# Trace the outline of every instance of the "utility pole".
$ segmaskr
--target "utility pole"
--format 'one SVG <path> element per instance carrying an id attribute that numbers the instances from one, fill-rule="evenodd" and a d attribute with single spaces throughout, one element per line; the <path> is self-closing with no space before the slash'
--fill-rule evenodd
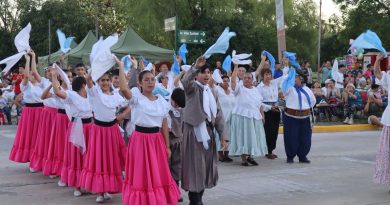
<path id="1" fill-rule="evenodd" d="M 99 1 L 96 1 L 96 8 L 95 23 L 95 34 L 97 38 L 98 39 L 99 39 L 98 32 L 99 23 L 98 20 L 99 6 Z"/>
<path id="2" fill-rule="evenodd" d="M 320 0 L 319 16 L 319 20 L 318 35 L 318 49 L 317 53 L 318 51 L 317 60 L 317 72 L 319 67 L 320 69 L 321 64 L 321 43 L 322 27 L 322 21 L 321 17 L 322 13 L 322 0 Z M 317 74 L 317 79 L 320 79 L 320 75 L 318 71 Z"/>
<path id="3" fill-rule="evenodd" d="M 51 62 L 50 63 L 51 53 L 51 19 L 49 19 L 48 22 L 48 41 L 49 39 L 48 45 L 49 43 L 48 48 L 48 54 L 49 52 L 48 59 L 48 66 Z"/>
<path id="4" fill-rule="evenodd" d="M 284 13 L 283 0 L 275 0 L 276 12 L 276 19 L 277 31 L 278 49 L 278 61 L 281 62 L 282 62 L 283 52 L 286 51 L 285 28 L 284 17 Z"/>

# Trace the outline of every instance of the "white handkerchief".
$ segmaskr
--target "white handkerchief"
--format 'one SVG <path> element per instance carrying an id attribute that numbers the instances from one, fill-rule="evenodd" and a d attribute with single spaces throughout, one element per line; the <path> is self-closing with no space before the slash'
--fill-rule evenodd
<path id="1" fill-rule="evenodd" d="M 23 51 L 26 51 L 30 49 L 29 41 L 31 28 L 31 24 L 29 23 L 26 27 L 21 30 L 16 36 L 14 40 L 15 45 L 19 53 Z"/>
<path id="2" fill-rule="evenodd" d="M 103 37 L 100 37 L 98 41 L 92 46 L 92 49 L 90 55 L 90 62 L 91 64 L 96 56 L 98 50 L 100 50 L 100 46 L 101 46 L 103 41 Z"/>
<path id="3" fill-rule="evenodd" d="M 53 67 L 56 68 L 58 73 L 62 79 L 66 84 L 68 90 L 71 90 L 71 84 L 66 73 L 55 63 L 54 62 Z"/>
<path id="4" fill-rule="evenodd" d="M 232 61 L 236 64 L 242 65 L 246 65 L 251 63 L 253 62 L 249 59 L 246 59 L 252 56 L 252 54 L 245 54 L 247 53 L 240 54 L 236 54 L 236 52 L 237 51 L 233 50 L 232 55 Z"/>
<path id="5" fill-rule="evenodd" d="M 187 72 L 191 67 L 190 65 L 183 65 L 182 64 L 181 69 Z"/>
<path id="6" fill-rule="evenodd" d="M 219 75 L 219 70 L 216 69 L 213 73 L 212 77 L 215 82 L 218 83 L 222 83 L 223 81 L 220 74 Z"/>
<path id="7" fill-rule="evenodd" d="M 18 53 L 14 55 L 2 60 L 1 62 L 0 60 L 0 64 L 6 64 L 6 66 L 3 70 L 2 73 L 8 73 L 11 68 L 22 58 L 25 53 L 26 55 L 26 52 L 21 52 L 19 53 Z"/>
<path id="8" fill-rule="evenodd" d="M 114 35 L 107 38 L 99 45 L 99 49 L 96 51 L 96 55 L 91 63 L 92 71 L 92 78 L 95 82 L 96 81 L 106 72 L 112 67 L 115 65 L 115 55 L 111 54 L 110 47 L 115 44 L 118 40 L 118 36 L 119 35 L 115 34 Z"/>
<path id="9" fill-rule="evenodd" d="M 153 68 L 153 64 L 152 63 L 148 63 L 148 64 L 144 69 L 144 70 L 151 71 Z"/>

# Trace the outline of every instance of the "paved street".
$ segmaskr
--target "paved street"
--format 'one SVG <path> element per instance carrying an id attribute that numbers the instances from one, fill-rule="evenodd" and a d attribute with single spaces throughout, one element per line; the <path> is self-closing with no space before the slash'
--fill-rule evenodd
<path id="1" fill-rule="evenodd" d="M 296 163 L 291 165 L 285 163 L 284 149 L 281 135 L 278 142 L 277 153 L 281 158 L 273 161 L 262 158 L 257 159 L 260 164 L 258 167 L 242 167 L 238 158 L 231 164 L 220 164 L 219 168 L 220 174 L 219 184 L 216 188 L 206 191 L 204 203 L 208 205 L 251 205 L 255 204 L 274 205 L 380 205 L 390 204 L 389 187 L 377 185 L 372 183 L 373 166 L 378 142 L 379 131 L 370 131 L 368 132 L 359 132 L 320 134 L 314 134 L 312 150 L 309 156 L 313 163 L 308 165 Z M 36 205 L 52 204 L 65 205 L 76 204 L 80 205 L 95 204 L 95 195 L 89 195 L 78 198 L 73 197 L 73 191 L 69 188 L 61 188 L 56 185 L 57 180 L 44 177 L 41 173 L 29 174 L 27 164 L 18 164 L 8 160 L 9 151 L 12 144 L 15 131 L 15 127 L 0 126 L 0 205 L 17 205 L 21 204 Z M 114 195 L 114 199 L 106 204 L 121 204 L 121 195 Z"/>

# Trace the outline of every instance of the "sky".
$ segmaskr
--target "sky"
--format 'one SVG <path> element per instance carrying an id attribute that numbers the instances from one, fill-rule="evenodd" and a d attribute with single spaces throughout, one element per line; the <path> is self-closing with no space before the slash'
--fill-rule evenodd
<path id="1" fill-rule="evenodd" d="M 322 19 L 327 20 L 331 15 L 336 14 L 337 16 L 341 16 L 341 12 L 338 6 L 331 0 L 322 0 Z M 318 7 L 319 9 L 319 4 L 320 0 L 314 0 Z"/>

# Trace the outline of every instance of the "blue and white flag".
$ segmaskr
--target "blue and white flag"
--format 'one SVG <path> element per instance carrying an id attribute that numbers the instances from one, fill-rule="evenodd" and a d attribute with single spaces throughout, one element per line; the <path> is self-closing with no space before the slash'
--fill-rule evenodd
<path id="1" fill-rule="evenodd" d="M 130 58 L 131 58 L 130 53 L 129 55 L 123 56 L 121 60 L 124 65 L 124 70 L 126 74 L 130 71 L 132 64 L 132 62 Z"/>
<path id="2" fill-rule="evenodd" d="M 176 75 L 179 75 L 180 73 L 180 66 L 177 60 L 176 59 L 176 54 L 173 54 L 173 63 L 171 67 L 171 71 Z"/>
<path id="3" fill-rule="evenodd" d="M 349 49 L 349 50 L 353 50 L 372 49 L 376 49 L 380 51 L 386 59 L 387 55 L 387 53 L 385 48 L 382 45 L 382 43 L 380 39 L 376 33 L 370 30 L 367 30 L 367 31 L 361 34 L 357 39 L 353 41 Z"/>
<path id="4" fill-rule="evenodd" d="M 299 63 L 296 62 L 296 54 L 291 52 L 285 51 L 284 54 L 285 57 L 289 59 L 290 64 L 296 68 L 301 70 L 301 65 L 300 67 Z"/>
<path id="5" fill-rule="evenodd" d="M 220 36 L 214 44 L 210 47 L 207 50 L 203 55 L 207 60 L 212 54 L 218 53 L 225 54 L 229 47 L 229 41 L 232 37 L 236 36 L 236 34 L 235 32 L 231 32 L 229 31 L 229 27 L 226 27 L 222 34 Z"/>
<path id="6" fill-rule="evenodd" d="M 261 53 L 264 54 L 265 54 L 270 62 L 270 68 L 272 72 L 272 76 L 274 75 L 275 69 L 275 59 L 272 54 L 265 50 Z"/>
<path id="7" fill-rule="evenodd" d="M 71 48 L 70 47 L 72 42 L 74 38 L 75 37 L 68 37 L 66 38 L 65 34 L 59 29 L 58 28 L 56 32 L 57 34 L 60 46 L 60 49 L 63 53 L 67 53 Z"/>
<path id="8" fill-rule="evenodd" d="M 223 70 L 227 72 L 231 71 L 231 67 L 232 59 L 230 55 L 226 56 L 223 62 L 222 66 Z"/>
<path id="9" fill-rule="evenodd" d="M 187 48 L 185 43 L 183 43 L 180 47 L 178 53 L 184 64 L 187 64 L 186 57 L 186 55 L 188 52 Z"/>
<path id="10" fill-rule="evenodd" d="M 293 87 L 295 84 L 295 80 L 296 72 L 295 68 L 291 67 L 290 67 L 287 77 L 283 82 L 281 86 L 282 92 L 285 93 L 287 92 L 289 88 Z"/>

